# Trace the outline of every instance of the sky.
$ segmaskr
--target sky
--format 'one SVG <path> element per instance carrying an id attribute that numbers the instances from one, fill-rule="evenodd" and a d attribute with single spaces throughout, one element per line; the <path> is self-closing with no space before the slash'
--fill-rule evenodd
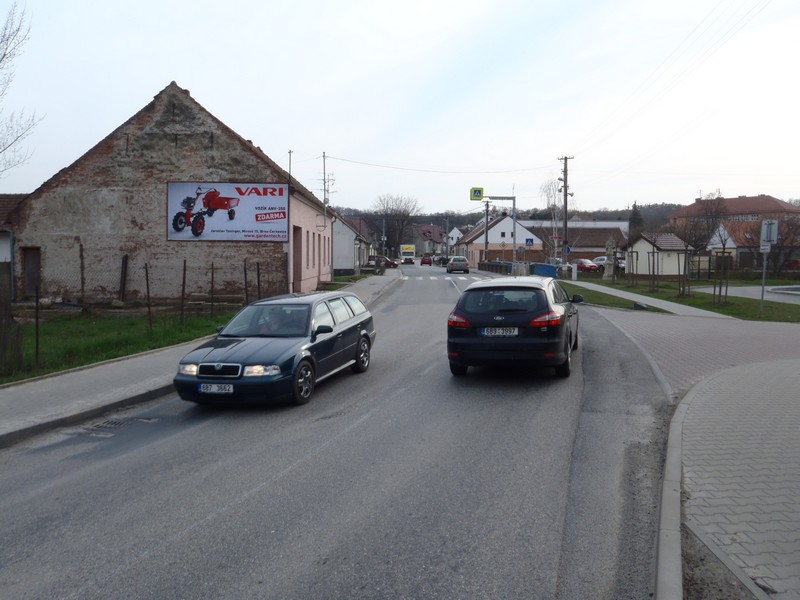
<path id="1" fill-rule="evenodd" d="M 690 204 L 696 197 L 768 194 L 783 200 L 800 199 L 800 74 L 800 4 L 795 0 L 579 0 L 564 2 L 529 0 L 225 0 L 70 0 L 19 0 L 30 26 L 30 39 L 13 65 L 14 80 L 0 107 L 4 117 L 19 110 L 42 119 L 24 142 L 32 157 L 0 179 L 0 193 L 29 193 L 105 138 L 174 81 L 227 126 L 256 145 L 321 199 L 326 177 L 331 205 L 369 210 L 385 194 L 415 199 L 422 212 L 480 213 L 483 204 L 470 200 L 470 188 L 482 186 L 486 197 L 515 197 L 517 210 L 546 208 L 543 186 L 562 176 L 566 157 L 570 209 L 587 211 L 663 203 Z M 12 3 L 0 2 L 2 19 Z"/>

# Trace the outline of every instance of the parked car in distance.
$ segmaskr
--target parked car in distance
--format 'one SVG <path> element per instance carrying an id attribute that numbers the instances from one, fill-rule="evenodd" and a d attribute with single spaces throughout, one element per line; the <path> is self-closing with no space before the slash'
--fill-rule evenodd
<path id="1" fill-rule="evenodd" d="M 359 373 L 367 370 L 376 333 L 371 313 L 355 294 L 342 292 L 316 292 L 309 294 L 291 294 L 257 301 L 245 307 L 212 339 L 202 344 L 181 359 L 173 381 L 180 398 L 198 403 L 221 403 L 258 402 L 287 397 L 297 404 L 309 402 L 318 382 L 348 367 Z"/>
<path id="2" fill-rule="evenodd" d="M 378 259 L 383 259 L 384 263 L 387 268 L 397 268 L 398 266 L 398 262 L 393 260 L 388 257 L 381 255 L 379 255 Z"/>
<path id="3" fill-rule="evenodd" d="M 607 256 L 600 256 L 593 259 L 592 260 L 593 263 L 603 268 L 605 267 L 607 260 Z"/>
<path id="4" fill-rule="evenodd" d="M 571 351 L 578 348 L 579 316 L 576 305 L 584 300 L 581 295 L 569 296 L 556 279 L 549 277 L 528 276 L 489 279 L 473 283 L 464 290 L 449 316 L 447 324 L 447 352 L 451 373 L 456 376 L 466 375 L 470 366 L 513 365 L 526 369 L 529 365 L 554 366 L 557 376 L 568 377 L 571 373 Z"/>
<path id="5" fill-rule="evenodd" d="M 800 269 L 800 259 L 790 259 L 783 262 L 783 268 L 786 269 L 793 270 Z"/>
<path id="6" fill-rule="evenodd" d="M 578 272 L 589 272 L 593 271 L 595 272 L 599 272 L 603 270 L 601 266 L 588 259 L 575 259 L 572 264 L 572 268 L 577 268 Z"/>
<path id="7" fill-rule="evenodd" d="M 367 266 L 373 267 L 376 266 L 377 255 L 369 255 L 367 259 Z"/>
<path id="8" fill-rule="evenodd" d="M 422 266 L 427 265 L 432 266 L 433 264 L 433 256 L 430 254 L 426 254 L 422 256 L 420 263 Z"/>
<path id="9" fill-rule="evenodd" d="M 446 266 L 447 273 L 452 273 L 456 271 L 461 271 L 468 274 L 469 272 L 469 264 L 466 257 L 460 256 L 452 256 L 449 260 Z"/>

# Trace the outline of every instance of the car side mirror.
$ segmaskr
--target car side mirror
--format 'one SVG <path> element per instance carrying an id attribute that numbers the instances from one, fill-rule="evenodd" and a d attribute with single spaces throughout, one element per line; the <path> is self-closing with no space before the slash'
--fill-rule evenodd
<path id="1" fill-rule="evenodd" d="M 571 301 L 574 303 L 579 303 L 583 302 L 583 298 L 582 295 L 578 294 L 573 295 L 573 296 Z"/>
<path id="2" fill-rule="evenodd" d="M 321 334 L 332 333 L 333 331 L 333 327 L 329 325 L 320 325 L 314 330 L 313 335 L 314 338 Z"/>

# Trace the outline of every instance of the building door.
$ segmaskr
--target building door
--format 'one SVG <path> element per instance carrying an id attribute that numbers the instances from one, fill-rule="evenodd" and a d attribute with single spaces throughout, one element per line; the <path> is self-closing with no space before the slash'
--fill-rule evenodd
<path id="1" fill-rule="evenodd" d="M 29 297 L 35 297 L 40 282 L 41 274 L 41 267 L 40 248 L 36 247 L 29 247 L 27 248 L 22 248 L 23 270 L 24 296 Z"/>

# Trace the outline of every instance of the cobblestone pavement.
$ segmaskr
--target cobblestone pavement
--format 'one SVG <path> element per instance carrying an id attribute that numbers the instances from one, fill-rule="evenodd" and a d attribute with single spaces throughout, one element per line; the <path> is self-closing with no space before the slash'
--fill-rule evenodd
<path id="1" fill-rule="evenodd" d="M 747 582 L 756 597 L 786 600 L 800 600 L 800 326 L 708 317 L 691 317 L 594 308 L 634 339 L 649 354 L 672 389 L 674 399 L 687 404 L 682 426 L 682 486 L 685 523 L 741 578 Z"/>

